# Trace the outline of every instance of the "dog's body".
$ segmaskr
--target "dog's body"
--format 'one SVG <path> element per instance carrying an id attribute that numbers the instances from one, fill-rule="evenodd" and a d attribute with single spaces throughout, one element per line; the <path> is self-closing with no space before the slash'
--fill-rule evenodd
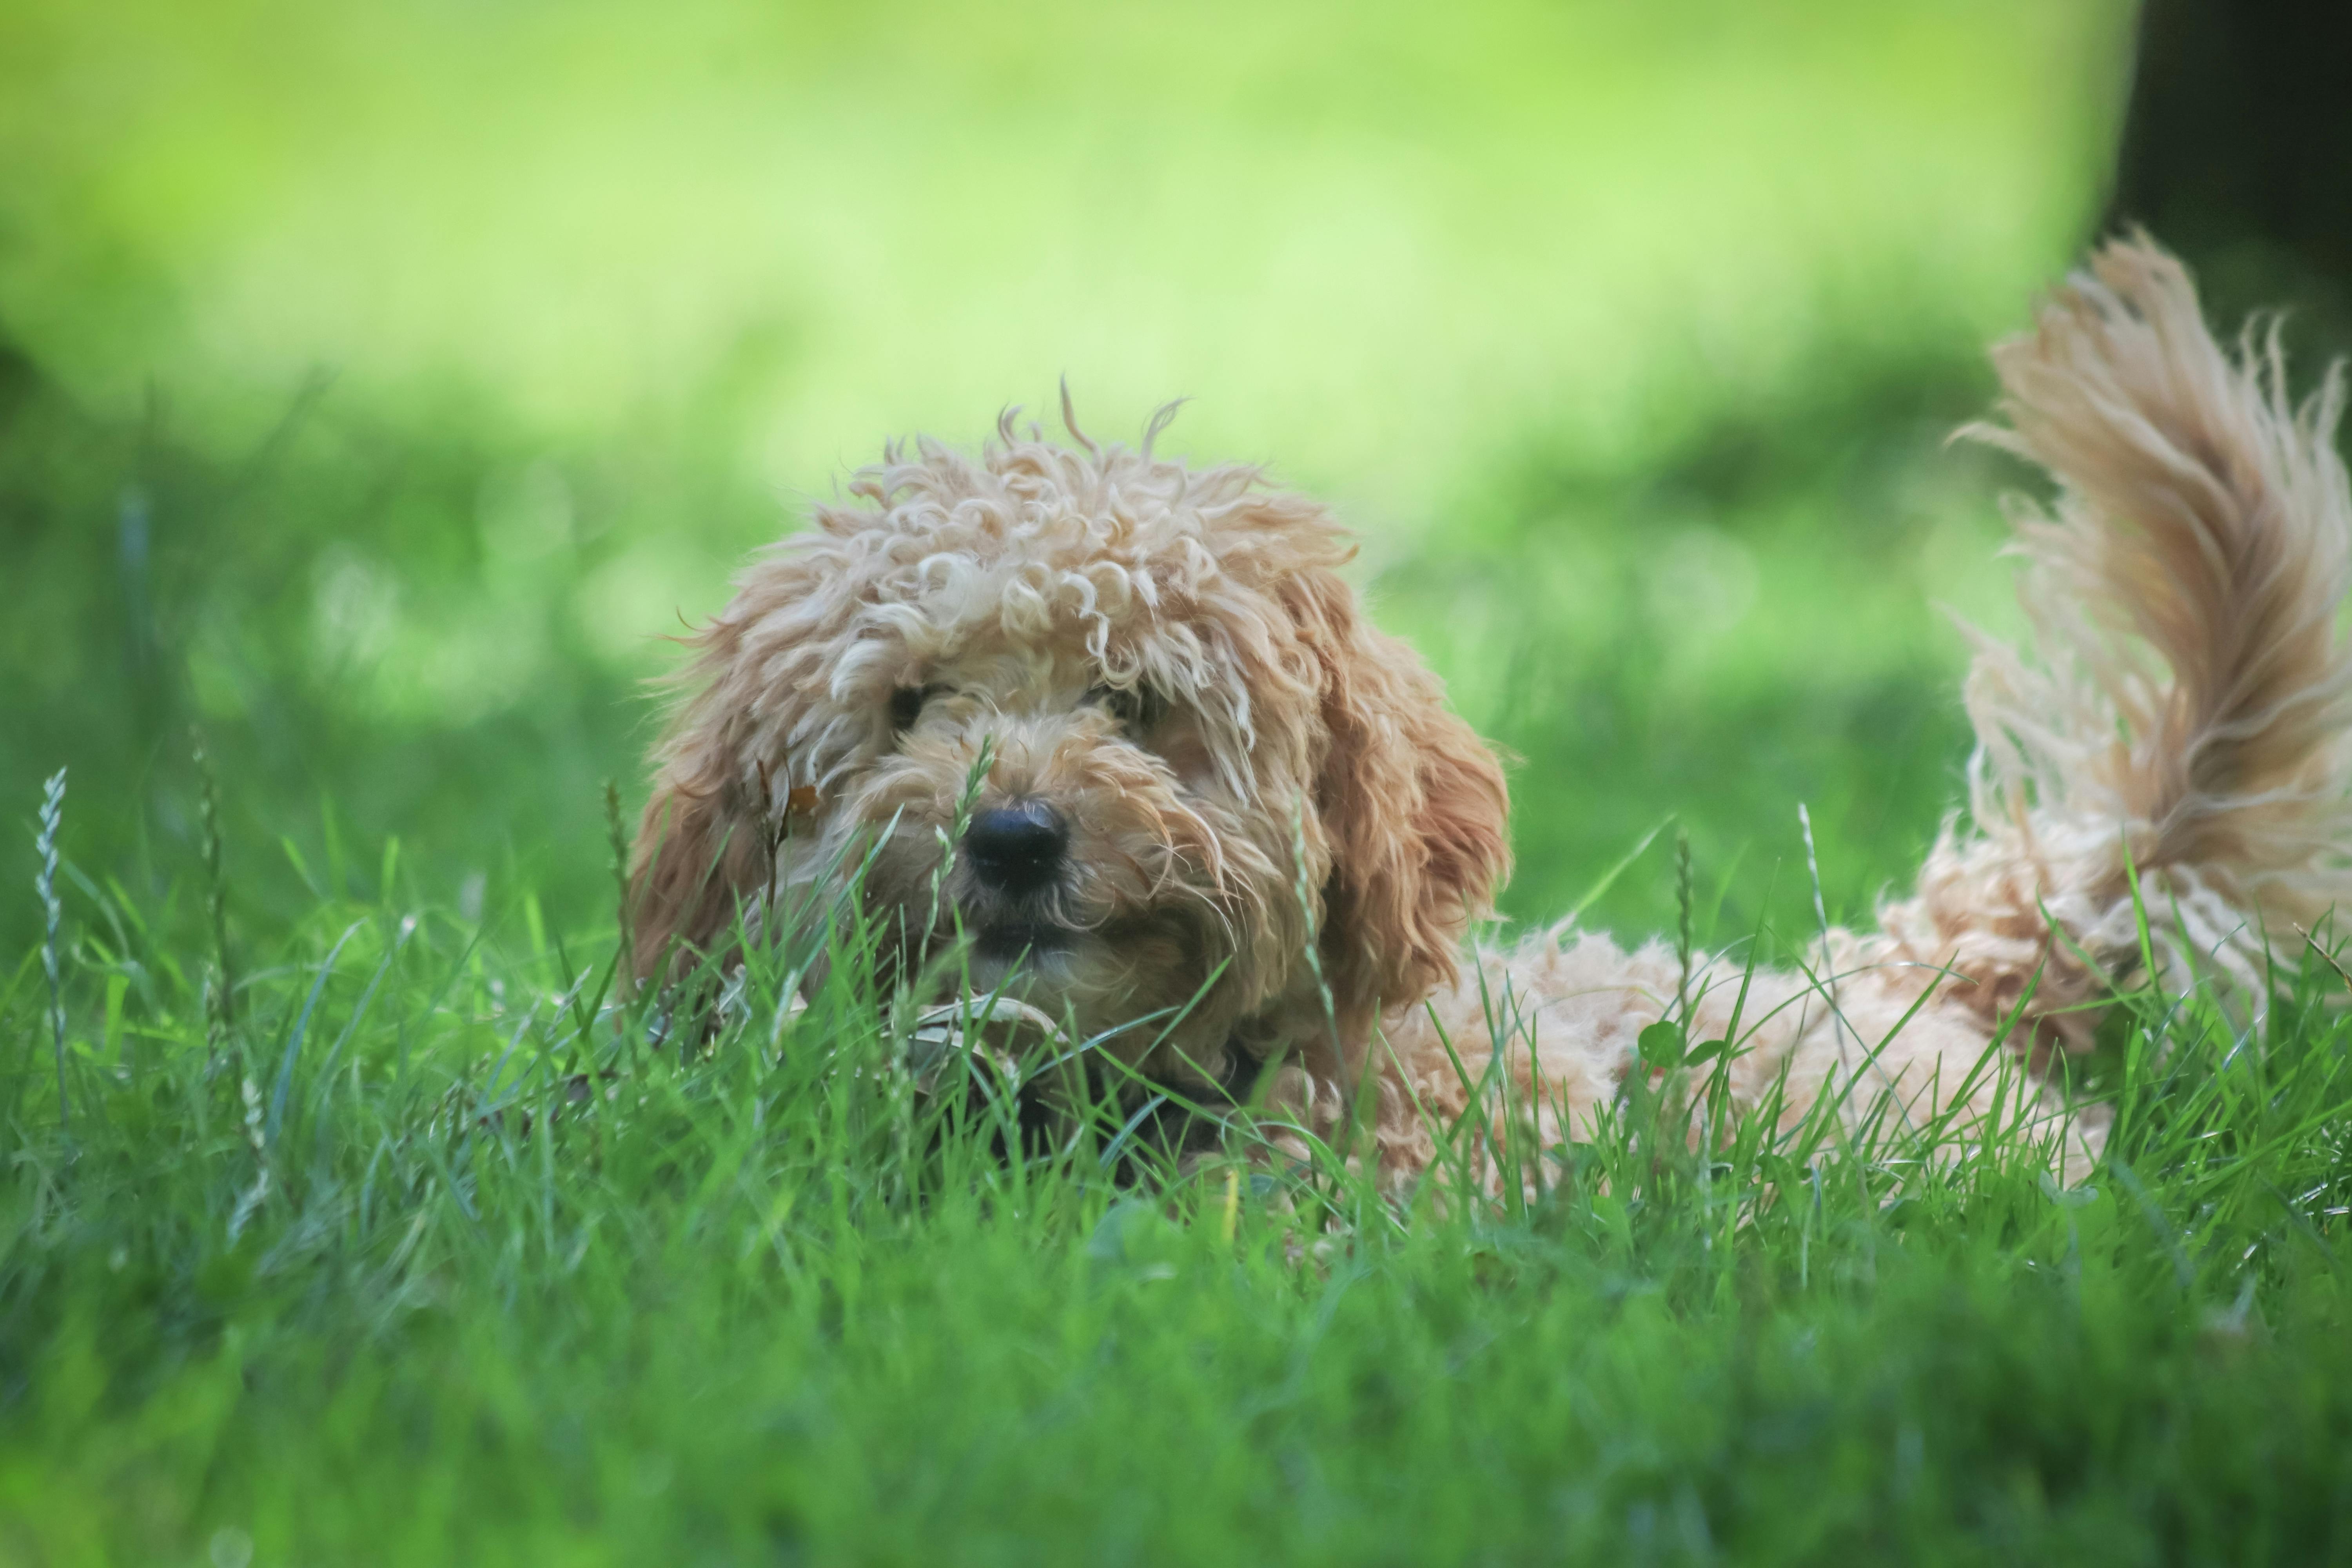
<path id="1" fill-rule="evenodd" d="M 2352 534 L 2331 389 L 2299 416 L 2287 406 L 2275 351 L 2221 352 L 2179 267 L 2143 242 L 2110 246 L 2043 310 L 2036 331 L 1998 349 L 2008 426 L 1986 433 L 2049 469 L 2063 491 L 2056 516 L 2021 518 L 2018 546 L 2042 663 L 1981 646 L 1968 692 L 1979 739 L 1969 829 L 1947 828 L 1911 896 L 1883 910 L 1875 933 L 1825 932 L 1807 973 L 1749 972 L 1733 960 L 1556 931 L 1461 960 L 1507 868 L 1503 774 L 1409 647 L 1371 628 L 1339 573 L 1351 548 L 1324 509 L 1236 468 L 1192 470 L 1139 450 L 1002 437 L 975 461 L 928 445 L 859 475 L 845 503 L 751 568 L 728 610 L 699 636 L 698 683 L 663 748 L 634 868 L 640 973 L 792 919 L 845 864 L 863 864 L 867 910 L 901 961 L 966 940 L 964 978 L 1013 992 L 1160 1079 L 1196 1085 L 1264 1073 L 1266 1098 L 1318 1131 L 1367 1106 L 1382 1173 L 1403 1179 L 1425 1168 L 1489 1058 L 1546 1142 L 1580 1136 L 1633 1071 L 1640 1030 L 1672 1016 L 1691 1043 L 1730 1037 L 1733 1098 L 1796 1116 L 1832 1094 L 1846 1118 L 1932 1119 L 1963 1139 L 1994 1115 L 2000 1057 L 2039 1073 L 2053 1051 L 2085 1046 L 2099 1000 L 2154 961 L 2161 982 L 2210 973 L 2259 999 L 2268 960 L 2352 889 L 2352 666 L 2337 631 Z M 2095 1155 L 2101 1128 L 2041 1093 L 2032 1108 L 2069 1170 Z"/>

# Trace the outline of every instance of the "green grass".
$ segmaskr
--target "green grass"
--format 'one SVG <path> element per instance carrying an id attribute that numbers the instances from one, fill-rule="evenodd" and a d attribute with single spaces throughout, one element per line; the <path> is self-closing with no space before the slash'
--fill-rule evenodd
<path id="1" fill-rule="evenodd" d="M 1767 1142 L 1751 1124 L 1700 1157 L 1638 1096 L 1589 1145 L 1549 1151 L 1533 1202 L 1383 1204 L 1333 1163 L 1257 1157 L 1243 1126 L 1220 1158 L 1178 1169 L 1109 1108 L 1046 1148 L 1010 1136 L 1003 1097 L 912 1091 L 904 1016 L 843 961 L 805 1013 L 780 1010 L 804 952 L 761 957 L 724 1026 L 687 1055 L 651 1043 L 651 999 L 603 1003 L 612 928 L 559 934 L 530 907 L 480 923 L 391 900 L 327 900 L 279 939 L 233 939 L 226 1018 L 201 878 L 147 900 L 67 871 L 63 1100 L 37 953 L 5 992 L 0 1097 L 13 1162 L 0 1197 L 0 1557 L 29 1563 L 226 1561 L 1392 1562 L 1478 1561 L 2314 1562 L 2352 1551 L 2352 1180 L 2349 1021 L 2315 979 L 2291 991 L 2251 1037 L 2205 998 L 2129 1000 L 2105 1083 L 2119 1121 L 2105 1165 L 2081 1189 L 2058 1190 L 2017 1141 L 1938 1162 L 1896 1129 Z"/>

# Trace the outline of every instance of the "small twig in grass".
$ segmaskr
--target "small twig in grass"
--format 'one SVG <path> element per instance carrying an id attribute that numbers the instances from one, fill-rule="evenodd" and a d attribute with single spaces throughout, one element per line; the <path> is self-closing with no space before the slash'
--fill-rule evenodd
<path id="1" fill-rule="evenodd" d="M 2352 974 L 2335 954 L 2323 946 L 2309 931 L 2299 924 L 2294 928 L 2301 934 L 2308 946 L 2345 984 L 2347 991 L 2352 991 Z"/>
<path id="2" fill-rule="evenodd" d="M 761 833 L 762 879 L 759 910 L 763 936 L 771 942 L 778 940 L 778 880 L 783 847 L 790 835 L 790 788 L 781 799 L 777 795 L 772 768 L 766 759 L 757 759 L 754 763 L 759 781 L 763 816 Z"/>
<path id="3" fill-rule="evenodd" d="M 45 935 L 42 954 L 49 994 L 49 1017 L 55 1047 L 61 1130 L 69 1132 L 71 1120 L 67 1072 L 66 1023 L 62 999 L 59 952 L 61 906 L 55 889 L 58 861 L 57 840 L 61 820 L 67 773 L 62 766 L 45 784 L 37 845 L 41 866 L 35 881 L 45 916 Z"/>

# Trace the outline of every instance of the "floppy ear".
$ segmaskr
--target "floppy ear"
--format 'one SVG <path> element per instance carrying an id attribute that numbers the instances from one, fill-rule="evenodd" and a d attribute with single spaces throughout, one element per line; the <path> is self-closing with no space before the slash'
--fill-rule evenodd
<path id="1" fill-rule="evenodd" d="M 1459 946 L 1470 921 L 1491 911 L 1494 895 L 1509 870 L 1507 789 L 1497 758 L 1466 723 L 1445 708 L 1442 685 L 1410 646 L 1369 626 L 1347 584 L 1328 570 L 1315 569 L 1294 577 L 1288 590 L 1293 616 L 1322 667 L 1322 716 L 1329 744 L 1315 783 L 1315 805 L 1331 856 L 1322 935 L 1325 973 L 1344 1026 L 1367 1026 L 1380 1007 L 1413 1004 L 1458 974 Z"/>
<path id="2" fill-rule="evenodd" d="M 743 574 L 733 599 L 718 618 L 687 640 L 699 651 L 680 682 L 697 689 L 679 709 L 655 755 L 658 767 L 631 858 L 629 902 L 633 968 L 637 978 L 671 977 L 691 967 L 734 927 L 739 904 L 763 889 L 772 873 L 771 815 L 795 779 L 787 759 L 800 746 L 800 782 L 811 782 L 828 753 L 807 734 L 815 696 L 823 690 L 826 650 L 849 612 L 851 598 L 833 561 L 814 547 L 771 554 Z"/>
<path id="3" fill-rule="evenodd" d="M 749 897 L 768 877 L 761 805 L 744 786 L 729 729 L 706 696 L 688 705 L 667 747 L 640 823 L 630 867 L 629 907 L 632 968 L 636 979 L 687 970 L 734 921 L 739 900 Z"/>

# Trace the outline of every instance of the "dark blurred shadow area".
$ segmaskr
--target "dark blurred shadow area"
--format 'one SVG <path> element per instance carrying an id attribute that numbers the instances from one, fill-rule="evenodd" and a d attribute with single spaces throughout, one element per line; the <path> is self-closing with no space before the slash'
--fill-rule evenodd
<path id="1" fill-rule="evenodd" d="M 2285 310 L 2289 343 L 2307 358 L 2333 358 L 2352 349 L 2352 99 L 2343 73 L 2352 56 L 2352 8 L 2315 0 L 2145 0 L 2137 27 L 2134 78 L 2106 216 L 2107 226 L 2144 226 L 2197 266 L 2210 309 L 2225 321 L 2264 309 Z"/>

